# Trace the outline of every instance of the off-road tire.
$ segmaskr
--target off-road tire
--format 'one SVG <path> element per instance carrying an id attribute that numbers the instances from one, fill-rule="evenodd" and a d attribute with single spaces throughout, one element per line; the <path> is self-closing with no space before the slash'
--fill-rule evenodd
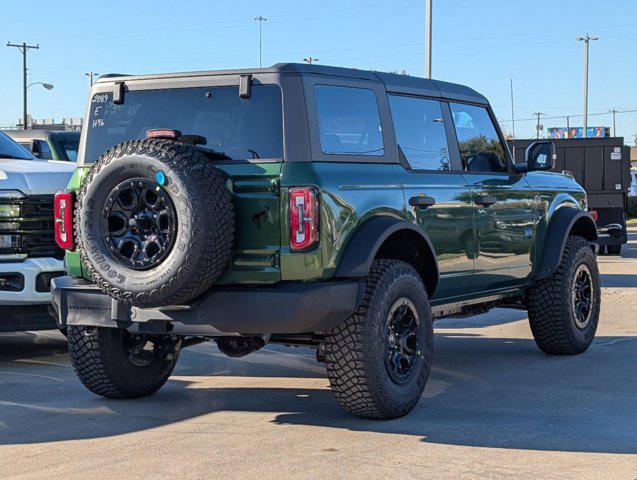
<path id="1" fill-rule="evenodd" d="M 609 245 L 607 246 L 608 254 L 617 256 L 621 255 L 621 253 L 622 245 L 620 244 L 618 245 Z"/>
<path id="2" fill-rule="evenodd" d="M 578 236 L 569 236 L 566 242 L 562 256 L 561 262 L 553 276 L 536 282 L 528 292 L 528 314 L 531 330 L 538 347 L 547 354 L 572 355 L 584 352 L 593 341 L 598 324 L 600 307 L 600 285 L 599 274 L 595 256 L 588 241 Z M 572 292 L 575 272 L 580 265 L 585 265 L 590 272 L 592 279 L 592 304 L 590 318 L 584 328 L 579 328 L 576 324 L 572 298 Z"/>
<path id="3" fill-rule="evenodd" d="M 178 345 L 170 360 L 158 357 L 154 358 L 148 365 L 136 365 L 129 360 L 124 344 L 123 336 L 127 334 L 124 330 L 113 328 L 102 328 L 79 326 L 68 326 L 68 333 L 69 355 L 76 374 L 85 387 L 95 394 L 114 399 L 128 399 L 148 396 L 159 390 L 165 383 L 171 374 L 178 358 L 179 352 Z"/>
<path id="4" fill-rule="evenodd" d="M 339 404 L 350 414 L 368 419 L 391 419 L 400 417 L 411 411 L 420 399 L 430 372 L 433 350 L 433 339 L 432 316 L 425 287 L 418 273 L 410 264 L 395 260 L 375 260 L 365 282 L 365 291 L 361 302 L 354 314 L 327 334 L 325 340 L 325 361 L 331 388 Z M 393 382 L 384 361 L 385 336 L 384 326 L 393 303 L 404 296 L 413 302 L 419 316 L 417 362 L 413 363 L 414 372 L 404 384 Z"/>
<path id="5" fill-rule="evenodd" d="M 223 175 L 206 156 L 191 145 L 160 139 L 149 139 L 125 142 L 110 149 L 95 163 L 80 190 L 75 211 L 76 243 L 83 266 L 97 285 L 114 299 L 140 307 L 152 307 L 181 304 L 197 297 L 210 288 L 229 261 L 234 233 L 234 215 L 230 193 Z M 166 184 L 162 186 L 174 205 L 177 229 L 170 252 L 159 264 L 145 270 L 137 270 L 122 263 L 110 249 L 103 234 L 103 208 L 105 200 L 117 185 L 133 178 L 156 182 L 157 171 L 166 177 Z"/>

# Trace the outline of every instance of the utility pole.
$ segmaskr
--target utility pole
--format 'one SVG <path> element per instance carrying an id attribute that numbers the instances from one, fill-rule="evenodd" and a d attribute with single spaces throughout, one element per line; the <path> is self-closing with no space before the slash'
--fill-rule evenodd
<path id="1" fill-rule="evenodd" d="M 426 56 L 425 67 L 425 78 L 431 79 L 432 67 L 432 0 L 426 0 L 425 37 Z"/>
<path id="2" fill-rule="evenodd" d="M 536 131 L 536 139 L 539 139 L 539 134 L 541 129 L 542 130 L 543 129 L 543 125 L 541 123 L 541 116 L 544 115 L 542 112 L 537 112 L 533 114 L 537 116 Z"/>
<path id="3" fill-rule="evenodd" d="M 511 77 L 510 82 L 510 87 L 511 105 L 512 125 L 512 136 L 514 140 L 515 138 L 515 125 L 514 104 L 513 85 L 513 81 Z"/>
<path id="4" fill-rule="evenodd" d="M 262 23 L 268 19 L 260 15 L 254 19 L 259 22 L 259 68 L 262 68 Z"/>
<path id="5" fill-rule="evenodd" d="M 566 127 L 567 133 L 566 138 L 569 138 L 570 134 L 570 116 L 566 116 Z"/>
<path id="6" fill-rule="evenodd" d="M 100 75 L 99 74 L 99 73 L 90 71 L 84 74 L 89 78 L 89 86 L 92 87 L 94 83 L 94 76 Z"/>
<path id="7" fill-rule="evenodd" d="M 587 138 L 587 131 L 588 123 L 587 125 L 588 115 L 588 81 L 589 59 L 589 45 L 590 41 L 598 40 L 598 37 L 589 36 L 588 32 L 585 36 L 576 38 L 579 41 L 584 41 L 584 99 L 583 122 L 583 138 Z"/>
<path id="8" fill-rule="evenodd" d="M 612 114 L 612 125 L 613 137 L 616 137 L 616 115 L 617 111 L 616 109 L 612 109 L 608 111 Z"/>
<path id="9" fill-rule="evenodd" d="M 309 64 L 312 64 L 319 61 L 319 58 L 317 58 L 309 56 L 310 57 L 303 58 L 303 61 Z"/>
<path id="10" fill-rule="evenodd" d="M 30 49 L 39 49 L 39 44 L 33 45 L 28 45 L 25 41 L 21 44 L 17 44 L 7 43 L 7 46 L 10 47 L 18 48 L 22 54 L 23 58 L 23 130 L 28 130 L 28 116 L 27 93 L 27 51 Z"/>

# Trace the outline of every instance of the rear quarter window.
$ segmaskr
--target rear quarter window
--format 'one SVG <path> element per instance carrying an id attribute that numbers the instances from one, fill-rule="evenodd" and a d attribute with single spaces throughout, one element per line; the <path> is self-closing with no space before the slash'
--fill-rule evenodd
<path id="1" fill-rule="evenodd" d="M 384 156 L 383 138 L 379 110 L 376 96 L 373 90 L 361 88 L 320 85 L 316 85 L 314 89 L 320 142 L 322 152 L 329 155 L 351 155 Z"/>

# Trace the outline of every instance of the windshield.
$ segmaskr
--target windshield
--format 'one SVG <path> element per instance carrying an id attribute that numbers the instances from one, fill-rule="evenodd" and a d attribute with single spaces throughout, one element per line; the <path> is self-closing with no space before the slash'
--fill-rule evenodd
<path id="1" fill-rule="evenodd" d="M 108 149 L 124 141 L 145 138 L 147 130 L 161 128 L 177 130 L 184 135 L 201 135 L 208 141 L 203 148 L 213 149 L 232 160 L 261 159 L 282 159 L 282 116 L 280 87 L 272 85 L 254 85 L 251 98 L 239 98 L 238 86 L 132 91 L 126 91 L 124 104 L 113 104 L 111 93 L 95 94 L 91 100 L 84 163 L 92 163 Z"/>
<path id="2" fill-rule="evenodd" d="M 8 158 L 21 159 L 32 160 L 33 158 L 26 150 L 11 139 L 7 136 L 4 133 L 0 132 L 0 158 Z"/>
<path id="3" fill-rule="evenodd" d="M 55 145 L 57 151 L 62 160 L 67 160 L 72 162 L 76 162 L 77 158 L 79 143 L 79 133 L 73 133 L 71 134 L 55 134 L 51 135 L 51 140 Z"/>

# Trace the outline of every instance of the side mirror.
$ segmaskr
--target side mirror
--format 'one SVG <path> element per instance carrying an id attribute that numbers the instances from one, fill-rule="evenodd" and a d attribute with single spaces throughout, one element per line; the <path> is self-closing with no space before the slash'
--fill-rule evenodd
<path id="1" fill-rule="evenodd" d="M 525 162 L 527 171 L 537 171 L 550 170 L 554 167 L 556 159 L 556 149 L 554 143 L 551 141 L 535 141 L 525 149 Z"/>
<path id="2" fill-rule="evenodd" d="M 32 140 L 31 143 L 31 152 L 33 156 L 37 158 L 41 158 L 42 154 L 40 146 L 37 140 Z"/>

